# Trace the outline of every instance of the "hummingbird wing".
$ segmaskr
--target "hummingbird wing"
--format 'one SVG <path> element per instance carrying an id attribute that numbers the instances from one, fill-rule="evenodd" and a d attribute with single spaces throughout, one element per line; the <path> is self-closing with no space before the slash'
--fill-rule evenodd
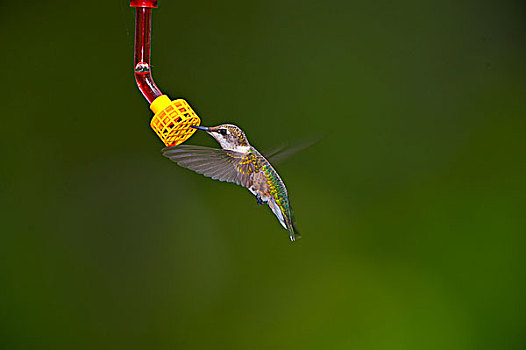
<path id="1" fill-rule="evenodd" d="M 325 136 L 321 135 L 323 136 L 312 137 L 299 142 L 297 142 L 292 145 L 285 144 L 275 149 L 270 152 L 265 152 L 264 155 L 266 159 L 272 162 L 272 164 L 277 164 L 291 157 L 296 154 L 301 152 L 307 149 L 321 141 Z"/>
<path id="2" fill-rule="evenodd" d="M 256 165 L 256 156 L 251 153 L 243 153 L 227 150 L 191 145 L 180 145 L 169 147 L 162 149 L 162 155 L 177 163 L 178 165 L 196 172 L 212 179 L 222 181 L 234 183 L 246 187 L 250 187 L 252 182 L 251 175 L 255 171 Z"/>

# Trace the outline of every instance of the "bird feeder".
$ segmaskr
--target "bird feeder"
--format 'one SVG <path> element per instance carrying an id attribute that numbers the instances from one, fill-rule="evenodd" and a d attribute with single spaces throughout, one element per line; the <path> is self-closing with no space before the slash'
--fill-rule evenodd
<path id="1" fill-rule="evenodd" d="M 161 92 L 153 80 L 151 73 L 150 55 L 151 51 L 151 25 L 152 9 L 157 7 L 157 0 L 132 0 L 129 5 L 136 8 L 135 36 L 134 73 L 138 88 L 146 99 L 150 104 L 150 108 L 154 114 L 150 124 L 151 127 L 166 146 L 174 146 L 185 142 L 196 130 L 190 126 L 196 126 L 200 125 L 200 119 L 185 100 L 181 99 L 172 100 L 166 95 Z"/>

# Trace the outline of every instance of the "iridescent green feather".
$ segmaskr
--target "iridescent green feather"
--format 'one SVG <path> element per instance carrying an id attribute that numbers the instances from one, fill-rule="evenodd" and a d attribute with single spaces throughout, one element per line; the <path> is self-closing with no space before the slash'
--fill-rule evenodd
<path id="1" fill-rule="evenodd" d="M 251 153 L 257 154 L 262 171 L 265 173 L 268 183 L 270 193 L 279 207 L 284 217 L 287 228 L 295 238 L 299 238 L 300 236 L 295 227 L 293 214 L 289 204 L 288 194 L 285 185 L 277 173 L 266 159 L 259 154 L 256 150 L 252 149 Z"/>

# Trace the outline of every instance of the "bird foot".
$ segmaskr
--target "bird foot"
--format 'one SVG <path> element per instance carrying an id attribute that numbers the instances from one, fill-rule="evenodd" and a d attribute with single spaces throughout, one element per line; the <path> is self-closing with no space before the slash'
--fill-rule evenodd
<path id="1" fill-rule="evenodd" d="M 256 195 L 257 203 L 258 205 L 262 205 L 264 204 L 263 200 L 262 200 L 260 195 L 258 195 L 260 194 Z"/>

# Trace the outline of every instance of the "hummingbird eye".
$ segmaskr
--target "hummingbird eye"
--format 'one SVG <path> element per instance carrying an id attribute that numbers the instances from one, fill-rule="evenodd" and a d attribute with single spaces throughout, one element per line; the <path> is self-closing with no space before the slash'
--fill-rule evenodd
<path id="1" fill-rule="evenodd" d="M 219 129 L 218 131 L 221 135 L 225 136 L 227 133 L 226 129 Z"/>

